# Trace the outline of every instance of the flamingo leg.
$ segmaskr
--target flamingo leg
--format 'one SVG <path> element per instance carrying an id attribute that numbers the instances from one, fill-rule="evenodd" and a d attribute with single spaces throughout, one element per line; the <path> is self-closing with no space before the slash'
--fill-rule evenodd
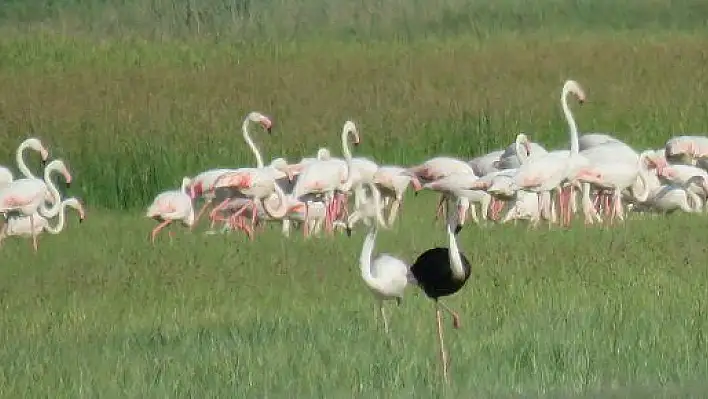
<path id="1" fill-rule="evenodd" d="M 439 218 L 443 217 L 443 213 L 445 202 L 445 196 L 443 195 L 441 195 L 440 199 L 437 205 L 436 215 L 435 220 L 436 222 Z"/>
<path id="2" fill-rule="evenodd" d="M 195 222 L 194 223 L 190 228 L 190 229 L 194 229 L 196 227 L 197 223 L 203 215 L 207 208 L 211 203 L 211 201 L 207 200 L 205 202 L 200 209 L 195 218 Z"/>
<path id="3" fill-rule="evenodd" d="M 161 230 L 172 222 L 172 220 L 166 220 L 158 224 L 158 225 L 151 233 L 151 243 L 154 244 L 156 237 L 160 230 Z"/>
<path id="4" fill-rule="evenodd" d="M 383 300 L 379 300 L 379 309 L 381 317 L 383 321 L 384 331 L 387 335 L 389 332 L 389 325 L 387 317 L 385 311 L 384 304 Z"/>
<path id="5" fill-rule="evenodd" d="M 32 234 L 33 246 L 35 253 L 38 251 L 37 238 L 37 234 L 34 227 L 34 214 L 30 215 L 30 220 L 31 230 Z"/>
<path id="6" fill-rule="evenodd" d="M 448 361 L 447 354 L 445 350 L 443 332 L 442 318 L 442 314 L 441 307 L 437 306 L 439 302 L 436 300 L 436 313 L 437 331 L 439 340 L 440 350 L 440 357 L 442 365 L 443 371 L 443 375 L 445 383 L 449 383 L 448 368 Z"/>

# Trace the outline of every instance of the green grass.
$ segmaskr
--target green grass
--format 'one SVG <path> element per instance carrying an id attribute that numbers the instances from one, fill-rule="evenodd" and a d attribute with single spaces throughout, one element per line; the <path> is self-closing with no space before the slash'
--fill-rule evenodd
<path id="1" fill-rule="evenodd" d="M 267 161 L 281 155 L 294 162 L 326 145 L 339 154 L 339 131 L 346 118 L 357 122 L 363 138 L 356 152 L 384 163 L 413 164 L 440 153 L 468 158 L 509 144 L 521 130 L 552 149 L 568 145 L 558 100 L 562 82 L 570 77 L 581 82 L 589 98 L 584 107 L 573 107 L 582 132 L 611 132 L 638 148 L 659 148 L 675 132 L 704 132 L 708 118 L 705 65 L 708 60 L 704 2 L 523 1 L 362 2 L 351 5 L 319 1 L 221 2 L 120 2 L 119 6 L 90 1 L 6 1 L 0 8 L 0 164 L 14 164 L 12 153 L 23 137 L 37 134 L 55 156 L 66 160 L 75 178 L 66 195 L 80 196 L 89 207 L 86 224 L 71 223 L 64 235 L 41 237 L 39 254 L 32 254 L 28 240 L 8 239 L 0 251 L 0 397 L 419 397 L 598 396 L 602 397 L 699 396 L 706 388 L 706 252 L 703 239 L 704 218 L 681 216 L 636 220 L 610 228 L 529 231 L 523 226 L 468 227 L 459 238 L 473 265 L 473 277 L 463 291 L 449 301 L 463 316 L 463 329 L 446 331 L 452 359 L 452 387 L 441 385 L 432 304 L 413 288 L 401 307 L 392 306 L 392 333 L 389 340 L 375 324 L 372 298 L 359 278 L 356 261 L 364 234 L 306 241 L 297 236 L 287 240 L 270 227 L 253 243 L 238 235 L 210 236 L 178 230 L 172 243 L 166 234 L 153 249 L 146 238 L 154 223 L 142 217 L 155 193 L 178 186 L 182 176 L 219 166 L 254 165 L 240 134 L 241 120 L 252 109 L 273 116 L 274 135 L 253 133 Z M 390 232 L 381 232 L 378 248 L 411 260 L 422 250 L 445 242 L 441 227 L 432 228 L 433 195 L 407 198 L 399 224 Z M 40 165 L 34 153 L 29 164 L 35 171 Z"/>

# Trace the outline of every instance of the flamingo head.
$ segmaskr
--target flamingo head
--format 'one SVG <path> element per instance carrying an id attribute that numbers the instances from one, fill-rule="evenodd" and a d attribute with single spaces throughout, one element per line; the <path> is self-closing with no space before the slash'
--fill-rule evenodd
<path id="1" fill-rule="evenodd" d="M 54 169 L 61 173 L 65 180 L 67 187 L 71 187 L 72 177 L 65 163 L 61 160 L 54 160 L 46 167 L 49 168 Z"/>
<path id="2" fill-rule="evenodd" d="M 585 93 L 583 89 L 577 81 L 573 80 L 567 80 L 564 85 L 563 90 L 563 94 L 571 93 L 575 96 L 580 104 L 582 104 L 586 101 L 586 97 Z"/>
<path id="3" fill-rule="evenodd" d="M 48 152 L 39 139 L 35 138 L 31 138 L 26 141 L 29 148 L 40 153 L 41 157 L 41 161 L 43 166 L 47 163 L 49 155 Z"/>
<path id="4" fill-rule="evenodd" d="M 358 130 L 354 122 L 350 120 L 347 120 L 344 125 L 343 127 L 343 131 L 348 133 L 352 138 L 352 143 L 356 146 L 358 146 L 360 142 L 360 138 L 359 135 Z"/>
<path id="5" fill-rule="evenodd" d="M 272 133 L 272 126 L 273 124 L 271 119 L 266 116 L 262 115 L 261 116 L 258 121 L 265 130 L 270 134 Z"/>
<path id="6" fill-rule="evenodd" d="M 85 218 L 85 212 L 84 207 L 80 199 L 75 197 L 68 199 L 64 201 L 66 205 L 71 207 L 75 209 L 77 212 L 79 216 L 79 223 L 83 222 Z"/>

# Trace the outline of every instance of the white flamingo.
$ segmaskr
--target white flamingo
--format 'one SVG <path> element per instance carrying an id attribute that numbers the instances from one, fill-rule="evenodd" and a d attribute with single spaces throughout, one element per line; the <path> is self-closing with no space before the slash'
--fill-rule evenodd
<path id="1" fill-rule="evenodd" d="M 160 222 L 151 232 L 151 242 L 154 244 L 157 234 L 168 225 L 176 221 L 180 221 L 188 227 L 195 223 L 195 214 L 191 198 L 188 193 L 188 187 L 191 181 L 189 177 L 183 177 L 181 189 L 166 191 L 158 194 L 148 208 L 146 213 L 146 217 L 154 219 Z"/>
<path id="2" fill-rule="evenodd" d="M 359 261 L 362 279 L 377 300 L 380 314 L 383 321 L 385 334 L 389 332 L 389 325 L 384 306 L 384 301 L 389 300 L 395 300 L 399 304 L 401 303 L 405 290 L 411 279 L 409 266 L 403 261 L 389 254 L 381 254 L 372 259 L 378 228 L 378 224 L 376 221 L 369 223 L 370 227 L 363 244 Z"/>
<path id="3" fill-rule="evenodd" d="M 348 143 L 348 137 L 352 136 L 354 144 L 358 146 L 359 140 L 356 125 L 351 121 L 346 121 L 342 129 L 342 149 L 345 160 L 334 158 L 327 160 L 320 160 L 309 163 L 299 175 L 291 193 L 294 199 L 307 203 L 316 197 L 323 196 L 327 206 L 327 214 L 326 223 L 330 230 L 336 216 L 335 212 L 340 208 L 340 203 L 335 197 L 335 191 L 347 193 L 352 186 L 354 178 L 352 163 L 352 155 Z M 304 211 L 308 212 L 307 206 Z"/>
<path id="4" fill-rule="evenodd" d="M 61 201 L 59 193 L 51 179 L 51 175 L 55 172 L 62 173 L 68 186 L 72 181 L 71 175 L 62 160 L 54 160 L 48 164 L 44 171 L 44 180 L 33 178 L 28 178 L 15 180 L 0 189 L 0 212 L 8 214 L 19 213 L 30 218 L 31 229 L 34 233 L 35 214 L 39 212 L 46 217 L 53 217 L 58 213 Z M 33 247 L 36 253 L 38 249 L 37 242 L 37 235 L 33 233 Z M 51 208 L 47 208 L 45 204 L 46 200 L 54 202 Z M 3 230 L 7 228 L 7 225 L 3 225 Z"/>
<path id="5" fill-rule="evenodd" d="M 19 145 L 16 151 L 16 160 L 19 170 L 24 177 L 34 179 L 36 178 L 25 164 L 24 157 L 24 151 L 27 149 L 31 149 L 40 153 L 43 165 L 48 160 L 48 152 L 38 138 L 28 138 Z M 12 182 L 14 179 L 12 172 L 6 167 L 0 165 L 0 188 Z"/>
<path id="6" fill-rule="evenodd" d="M 591 168 L 588 159 L 579 154 L 577 126 L 567 102 L 568 94 L 574 94 L 582 104 L 585 100 L 585 93 L 577 82 L 568 79 L 564 84 L 561 96 L 561 105 L 569 127 L 570 143 L 570 151 L 553 151 L 541 156 L 533 157 L 519 167 L 518 172 L 515 177 L 515 183 L 519 188 L 539 193 L 540 202 L 539 207 L 542 212 L 551 213 L 552 203 L 547 196 L 540 194 L 545 193 L 561 192 L 561 184 L 567 180 L 574 181 L 580 179 L 588 181 L 598 181 L 601 176 Z M 560 199 L 561 214 L 565 225 L 569 224 L 568 203 L 564 196 L 559 195 Z M 571 184 L 570 195 L 573 189 Z"/>
<path id="7" fill-rule="evenodd" d="M 51 234 L 58 234 L 63 231 L 65 224 L 65 211 L 67 206 L 76 210 L 79 215 L 79 224 L 85 219 L 85 212 L 83 206 L 77 198 L 72 197 L 61 201 L 59 210 L 58 219 L 54 226 L 50 225 L 49 220 L 36 212 L 34 216 L 35 221 L 33 226 L 29 216 L 13 216 L 7 219 L 7 227 L 0 234 L 0 244 L 7 236 L 27 236 L 38 235 L 45 231 Z"/>

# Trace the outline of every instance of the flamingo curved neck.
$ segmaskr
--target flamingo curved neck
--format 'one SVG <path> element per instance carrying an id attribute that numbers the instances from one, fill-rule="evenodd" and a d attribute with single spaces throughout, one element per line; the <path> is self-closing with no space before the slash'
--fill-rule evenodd
<path id="1" fill-rule="evenodd" d="M 287 215 L 288 209 L 288 198 L 278 184 L 274 182 L 274 190 L 278 198 L 279 202 L 278 207 L 274 209 L 270 207 L 270 202 L 266 199 L 262 199 L 261 201 L 264 210 L 271 218 L 276 219 L 281 219 Z"/>
<path id="2" fill-rule="evenodd" d="M 376 221 L 382 226 L 386 228 L 390 227 L 386 223 L 383 216 L 383 212 L 381 204 L 381 196 L 379 191 L 375 184 L 369 183 L 370 188 L 372 193 L 373 204 L 375 212 Z"/>
<path id="3" fill-rule="evenodd" d="M 570 109 L 568 105 L 568 95 L 570 94 L 570 90 L 564 86 L 561 97 L 561 103 L 564 114 L 569 127 L 570 141 L 570 152 L 571 156 L 579 153 L 579 149 L 578 132 L 577 124 Z"/>
<path id="4" fill-rule="evenodd" d="M 648 155 L 647 153 L 643 153 L 639 155 L 638 170 L 638 178 L 641 182 L 642 188 L 643 186 L 643 191 L 639 192 L 635 192 L 634 195 L 639 202 L 644 202 L 648 200 L 650 193 L 651 189 L 650 187 L 649 172 L 646 166 L 645 160 Z"/>
<path id="5" fill-rule="evenodd" d="M 256 164 L 258 168 L 263 168 L 264 165 L 261 154 L 253 141 L 250 136 L 248 129 L 252 120 L 250 113 L 249 116 L 243 120 L 242 129 L 243 136 L 253 153 L 256 158 Z"/>
<path id="6" fill-rule="evenodd" d="M 52 163 L 46 167 L 44 173 L 44 181 L 51 195 L 54 199 L 52 206 L 48 208 L 45 202 L 43 201 L 40 207 L 40 213 L 44 216 L 50 218 L 55 216 L 59 213 L 61 205 L 61 201 L 60 194 L 53 182 L 52 183 L 51 176 L 52 172 L 59 172 L 59 165 L 55 163 Z"/>
<path id="7" fill-rule="evenodd" d="M 527 160 L 529 156 L 526 151 L 522 144 L 522 141 L 525 140 L 524 136 L 520 135 L 518 135 L 515 142 L 515 149 L 517 157 L 518 160 L 520 165 L 523 165 Z"/>
<path id="8" fill-rule="evenodd" d="M 60 203 L 58 214 L 58 218 L 57 222 L 54 227 L 49 224 L 45 227 L 46 231 L 51 234 L 58 234 L 64 229 L 65 223 L 65 218 L 66 208 L 69 200 L 65 200 Z"/>
<path id="9" fill-rule="evenodd" d="M 347 139 L 348 139 L 349 134 L 353 134 L 355 133 L 352 127 L 346 122 L 343 128 L 341 137 L 342 143 L 342 149 L 343 153 L 347 166 L 347 176 L 346 181 L 344 184 L 347 190 L 350 188 L 353 183 L 353 169 L 352 156 Z"/>
<path id="10" fill-rule="evenodd" d="M 462 262 L 459 250 L 454 232 L 450 223 L 447 223 L 447 230 L 449 242 L 449 259 L 453 276 L 457 280 L 463 280 L 465 276 L 465 271 Z"/>
<path id="11" fill-rule="evenodd" d="M 377 233 L 376 225 L 373 225 L 370 229 L 364 241 L 362 248 L 360 259 L 360 269 L 362 278 L 368 286 L 374 288 L 378 286 L 378 282 L 371 272 L 371 261 Z"/>
<path id="12" fill-rule="evenodd" d="M 26 139 L 25 141 L 21 143 L 16 152 L 16 161 L 18 165 L 18 168 L 23 175 L 27 178 L 34 179 L 38 178 L 34 175 L 32 173 L 26 165 L 24 159 L 24 151 L 29 148 L 29 143 Z"/>

